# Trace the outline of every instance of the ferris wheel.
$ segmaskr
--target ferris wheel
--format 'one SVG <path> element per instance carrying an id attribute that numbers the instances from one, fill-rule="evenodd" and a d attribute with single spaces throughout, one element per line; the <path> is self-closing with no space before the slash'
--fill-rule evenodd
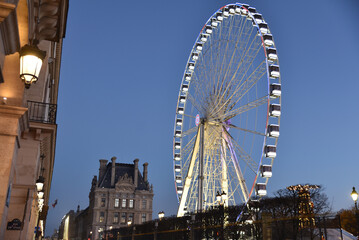
<path id="1" fill-rule="evenodd" d="M 179 203 L 177 216 L 182 216 L 187 212 L 201 211 L 216 205 L 216 196 L 220 193 L 225 193 L 226 198 L 225 205 L 234 205 L 248 202 L 252 196 L 265 196 L 268 180 L 272 175 L 272 167 L 276 154 L 276 148 L 279 135 L 279 127 L 281 111 L 281 84 L 277 51 L 269 27 L 262 16 L 256 9 L 245 4 L 236 3 L 227 5 L 215 12 L 204 25 L 197 38 L 190 53 L 185 69 L 179 93 L 175 119 L 173 153 L 175 185 Z"/>

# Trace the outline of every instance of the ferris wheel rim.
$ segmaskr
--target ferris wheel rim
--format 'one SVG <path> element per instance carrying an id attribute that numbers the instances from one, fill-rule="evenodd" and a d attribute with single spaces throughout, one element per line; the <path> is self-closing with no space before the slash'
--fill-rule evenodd
<path id="1" fill-rule="evenodd" d="M 193 70 L 189 69 L 193 62 L 191 58 L 196 51 L 196 47 L 198 43 L 206 44 L 201 41 L 201 37 L 206 30 L 206 26 L 210 24 L 212 19 L 219 13 L 224 13 L 223 9 L 227 8 L 231 6 L 238 7 L 247 11 L 247 15 L 255 22 L 255 26 L 257 29 L 262 41 L 262 49 L 263 49 L 266 61 L 267 85 L 267 115 L 265 131 L 265 135 L 263 139 L 263 150 L 266 146 L 268 135 L 268 128 L 270 105 L 270 90 L 271 78 L 269 70 L 270 66 L 267 56 L 266 47 L 263 38 L 263 34 L 258 23 L 255 19 L 252 12 L 249 11 L 249 6 L 244 4 L 237 3 L 235 4 L 228 4 L 224 6 L 218 10 L 207 20 L 199 34 L 193 46 L 189 55 L 183 75 L 176 108 L 173 147 L 173 156 L 174 162 L 173 166 L 175 187 L 176 189 L 178 200 L 180 200 L 181 195 L 178 191 L 180 184 L 177 184 L 176 179 L 176 142 L 178 138 L 176 131 L 178 131 L 176 125 L 178 119 L 184 119 L 184 113 L 181 114 L 178 111 L 181 105 L 181 97 L 185 95 L 183 95 L 183 86 L 187 86 L 188 90 L 190 87 L 190 80 L 186 85 L 186 80 L 187 74 Z M 249 193 L 249 197 L 252 196 L 253 191 L 255 190 L 255 186 L 257 182 L 262 164 L 262 161 L 266 153 L 263 151 L 259 160 L 256 172 L 257 172 Z M 264 184 L 267 185 L 269 178 L 266 178 Z M 279 106 L 281 106 L 281 97 L 279 97 Z M 278 118 L 278 127 L 280 124 L 280 115 Z M 278 137 L 275 141 L 275 146 L 277 146 Z M 278 58 L 276 62 L 279 69 L 279 63 Z M 279 84 L 281 84 L 280 75 L 278 79 Z M 183 113 L 186 107 L 186 102 L 183 108 Z M 271 161 L 271 167 L 273 164 L 273 157 Z M 273 46 L 276 50 L 276 48 L 273 40 Z M 270 33 L 269 27 L 267 25 L 268 32 Z M 195 63 L 192 67 L 195 68 Z"/>

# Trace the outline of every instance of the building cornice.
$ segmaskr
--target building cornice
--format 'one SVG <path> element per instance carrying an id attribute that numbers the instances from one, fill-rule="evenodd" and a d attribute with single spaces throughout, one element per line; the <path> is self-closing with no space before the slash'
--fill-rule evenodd
<path id="1" fill-rule="evenodd" d="M 0 105 L 0 114 L 4 114 L 10 116 L 16 117 L 17 118 L 21 118 L 25 113 L 28 109 L 23 107 L 14 106 L 6 105 Z"/>
<path id="2" fill-rule="evenodd" d="M 38 34 L 38 40 L 47 40 L 57 42 L 65 36 L 68 8 L 68 0 L 41 0 L 39 7 L 39 17 L 38 30 L 37 28 Z"/>
<path id="3" fill-rule="evenodd" d="M 7 3 L 1 2 L 0 3 L 0 23 L 4 21 L 7 17 L 16 7 L 14 4 Z"/>
<path id="4" fill-rule="evenodd" d="M 0 2 L 0 31 L 2 36 L 5 53 L 7 55 L 12 54 L 20 50 L 20 41 L 18 25 L 16 12 L 15 10 L 16 6 L 13 4 L 6 3 Z"/>

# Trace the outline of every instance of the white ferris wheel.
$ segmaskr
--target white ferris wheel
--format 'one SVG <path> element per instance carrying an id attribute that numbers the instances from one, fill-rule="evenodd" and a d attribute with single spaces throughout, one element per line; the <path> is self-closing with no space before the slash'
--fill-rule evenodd
<path id="1" fill-rule="evenodd" d="M 217 193 L 226 193 L 227 199 L 225 205 L 234 205 L 248 202 L 251 197 L 266 195 L 266 187 L 269 179 L 272 175 L 272 167 L 276 152 L 281 111 L 281 84 L 278 57 L 272 34 L 262 15 L 254 8 L 245 4 L 237 3 L 227 5 L 215 12 L 208 20 L 199 34 L 192 48 L 184 73 L 179 93 L 175 119 L 173 153 L 175 186 L 179 202 L 178 216 L 182 216 L 187 212 L 193 212 L 205 210 L 215 205 Z"/>

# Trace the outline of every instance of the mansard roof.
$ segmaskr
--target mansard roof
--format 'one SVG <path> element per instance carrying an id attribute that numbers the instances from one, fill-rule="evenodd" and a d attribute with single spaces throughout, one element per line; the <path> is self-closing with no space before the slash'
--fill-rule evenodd
<path id="1" fill-rule="evenodd" d="M 127 173 L 127 177 L 132 180 L 132 183 L 134 183 L 134 164 L 115 163 L 115 184 L 117 183 L 120 178 L 123 178 Z M 99 182 L 98 187 L 101 188 L 112 188 L 116 187 L 111 185 L 112 165 L 112 161 L 106 165 L 106 171 L 102 179 L 99 179 Z M 148 184 L 146 183 L 145 182 L 139 169 L 138 172 L 138 179 L 137 190 L 149 190 Z"/>

